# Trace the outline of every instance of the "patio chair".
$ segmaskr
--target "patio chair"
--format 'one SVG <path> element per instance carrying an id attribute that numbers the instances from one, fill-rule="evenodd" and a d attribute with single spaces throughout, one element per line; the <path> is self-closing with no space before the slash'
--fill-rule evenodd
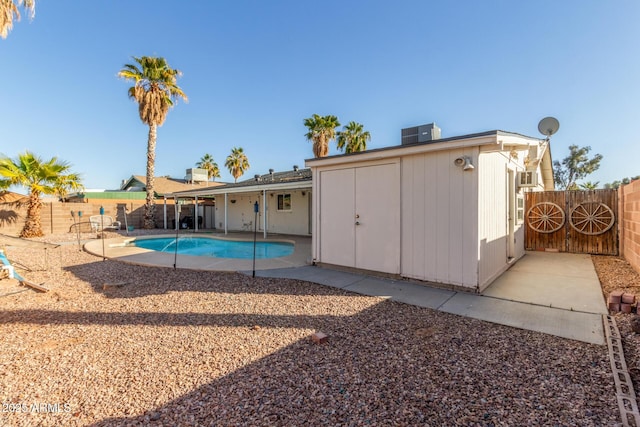
<path id="1" fill-rule="evenodd" d="M 97 232 L 103 231 L 108 229 L 115 230 L 119 230 L 121 227 L 121 221 L 114 221 L 111 216 L 103 215 L 94 215 L 90 217 L 90 222 L 92 231 Z"/>

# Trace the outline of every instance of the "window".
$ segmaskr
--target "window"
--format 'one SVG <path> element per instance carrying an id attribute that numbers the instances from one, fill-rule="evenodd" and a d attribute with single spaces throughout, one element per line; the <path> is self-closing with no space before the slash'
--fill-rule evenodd
<path id="1" fill-rule="evenodd" d="M 517 224 L 522 224 L 524 221 L 524 195 L 518 193 L 517 197 L 516 214 Z"/>
<path id="2" fill-rule="evenodd" d="M 278 211 L 291 211 L 291 194 L 279 194 L 277 199 L 278 203 L 277 208 Z"/>

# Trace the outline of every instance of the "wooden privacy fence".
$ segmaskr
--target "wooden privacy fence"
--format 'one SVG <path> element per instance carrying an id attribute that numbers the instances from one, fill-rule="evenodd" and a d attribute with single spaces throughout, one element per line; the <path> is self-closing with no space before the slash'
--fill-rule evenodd
<path id="1" fill-rule="evenodd" d="M 614 255 L 618 255 L 618 235 L 617 224 L 618 212 L 617 190 L 586 190 L 584 191 L 551 191 L 526 193 L 525 206 L 526 211 L 525 220 L 525 249 L 532 250 L 555 249 L 563 252 Z"/>

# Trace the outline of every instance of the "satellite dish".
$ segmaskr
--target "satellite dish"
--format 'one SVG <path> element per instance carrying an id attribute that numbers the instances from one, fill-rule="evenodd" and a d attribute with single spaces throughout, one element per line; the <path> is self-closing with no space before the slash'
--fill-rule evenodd
<path id="1" fill-rule="evenodd" d="M 539 123 L 538 128 L 539 132 L 549 137 L 557 132 L 559 128 L 559 124 L 558 120 L 553 117 L 547 117 L 542 119 Z"/>

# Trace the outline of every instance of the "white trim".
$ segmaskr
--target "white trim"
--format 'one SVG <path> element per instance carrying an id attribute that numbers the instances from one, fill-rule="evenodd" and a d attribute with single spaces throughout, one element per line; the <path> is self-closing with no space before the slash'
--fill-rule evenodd
<path id="1" fill-rule="evenodd" d="M 263 236 L 266 240 L 267 236 L 267 206 L 266 189 L 264 189 L 263 192 Z"/>

